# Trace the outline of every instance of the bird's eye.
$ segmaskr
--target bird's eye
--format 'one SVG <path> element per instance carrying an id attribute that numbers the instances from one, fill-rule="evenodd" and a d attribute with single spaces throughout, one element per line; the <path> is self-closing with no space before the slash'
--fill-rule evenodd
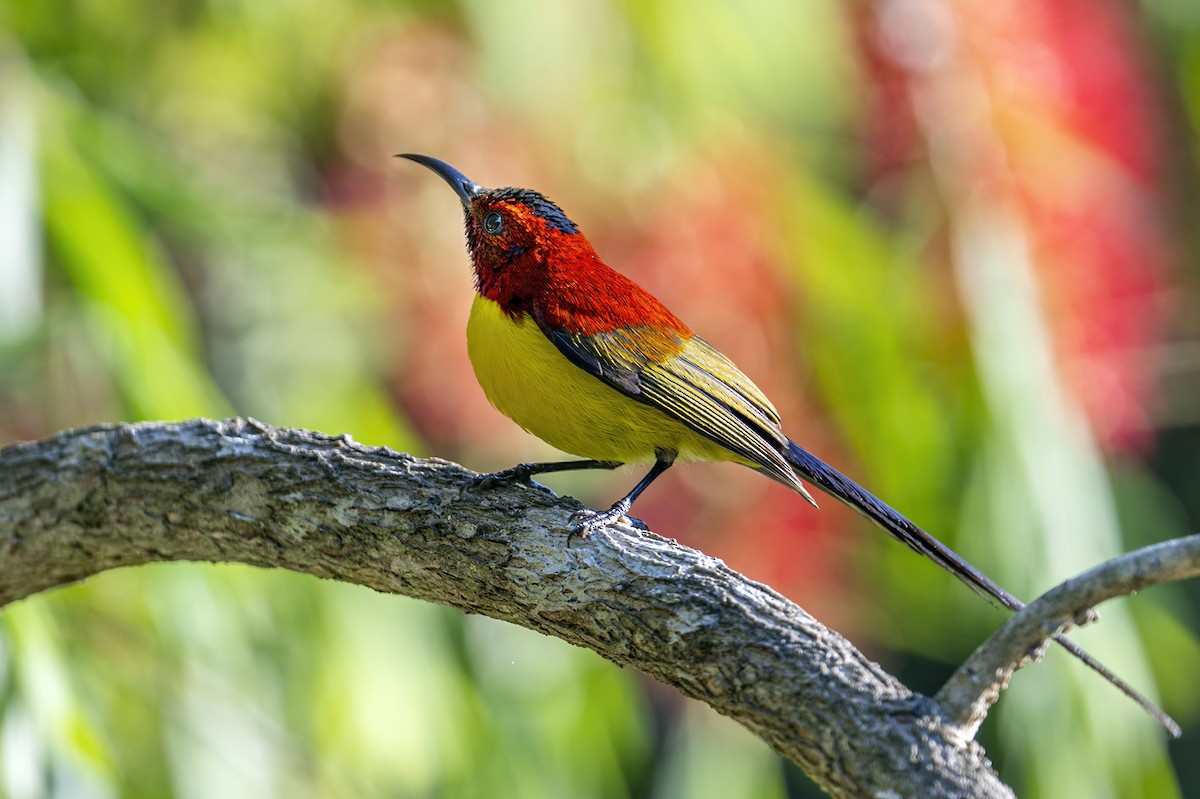
<path id="1" fill-rule="evenodd" d="M 486 214 L 483 221 L 483 227 L 486 232 L 491 235 L 499 235 L 503 229 L 503 221 L 502 216 L 497 212 L 493 211 Z"/>

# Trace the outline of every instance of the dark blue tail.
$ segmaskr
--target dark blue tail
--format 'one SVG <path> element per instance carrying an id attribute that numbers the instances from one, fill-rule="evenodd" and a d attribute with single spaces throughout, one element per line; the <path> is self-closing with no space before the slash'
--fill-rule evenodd
<path id="1" fill-rule="evenodd" d="M 1024 604 L 939 541 L 858 484 L 794 443 L 789 442 L 784 454 L 799 476 L 866 516 L 891 535 L 917 552 L 929 558 L 953 574 L 979 594 L 994 599 L 1008 609 L 1019 610 Z"/>
<path id="2" fill-rule="evenodd" d="M 1025 605 L 940 542 L 849 478 L 790 441 L 783 454 L 799 476 L 863 514 L 893 536 L 919 553 L 928 557 L 956 576 L 980 595 L 994 600 L 1010 610 L 1017 611 Z M 1053 635 L 1054 640 L 1136 702 L 1161 724 L 1176 738 L 1180 734 L 1178 725 L 1158 707 L 1061 633 Z"/>

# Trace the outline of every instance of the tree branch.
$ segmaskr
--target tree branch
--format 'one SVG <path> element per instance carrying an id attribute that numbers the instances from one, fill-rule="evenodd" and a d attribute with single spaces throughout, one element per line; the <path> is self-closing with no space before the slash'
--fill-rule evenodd
<path id="1" fill-rule="evenodd" d="M 1040 650 L 1050 636 L 1074 624 L 1085 623 L 1098 619 L 1092 607 L 1114 597 L 1130 594 L 1153 585 L 1200 575 L 1200 534 L 1156 544 L 1110 560 L 1051 589 L 1013 616 L 972 654 L 939 691 L 935 698 L 945 713 L 973 737 L 988 711 L 1017 670 L 1040 656 Z M 1177 738 L 1181 732 L 1172 719 L 1165 717 L 1168 730 Z"/>
<path id="2" fill-rule="evenodd" d="M 597 652 L 620 665 L 635 668 L 737 720 L 803 769 L 833 796 L 1010 797 L 979 746 L 946 719 L 934 701 L 913 692 L 787 599 L 695 550 L 630 527 L 607 528 L 568 548 L 567 524 L 578 503 L 519 485 L 461 492 L 471 474 L 455 464 L 413 457 L 300 430 L 275 430 L 248 419 L 98 426 L 0 450 L 0 605 L 116 567 L 159 561 L 225 561 L 283 568 L 398 593 L 513 622 Z"/>

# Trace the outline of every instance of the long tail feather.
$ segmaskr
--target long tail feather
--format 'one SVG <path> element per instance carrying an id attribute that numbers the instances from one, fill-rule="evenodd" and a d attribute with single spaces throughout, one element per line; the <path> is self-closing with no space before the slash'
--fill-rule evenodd
<path id="1" fill-rule="evenodd" d="M 980 595 L 994 600 L 1009 610 L 1018 611 L 1025 607 L 1023 603 L 946 546 L 851 479 L 789 440 L 784 456 L 800 476 L 872 520 L 885 531 L 917 552 L 926 556 L 953 574 Z M 1061 634 L 1055 634 L 1054 640 L 1134 701 L 1153 717 L 1175 738 L 1180 734 L 1178 724 L 1152 702 L 1096 660 L 1084 650 Z"/>

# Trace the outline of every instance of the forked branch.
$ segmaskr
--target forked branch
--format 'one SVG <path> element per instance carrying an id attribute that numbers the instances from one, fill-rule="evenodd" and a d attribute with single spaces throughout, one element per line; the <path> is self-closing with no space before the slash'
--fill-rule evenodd
<path id="1" fill-rule="evenodd" d="M 222 561 L 283 568 L 406 595 L 509 621 L 596 651 L 619 665 L 635 668 L 735 719 L 799 765 L 832 796 L 1011 796 L 979 747 L 931 699 L 913 692 L 795 604 L 698 551 L 629 527 L 604 528 L 582 544 L 565 547 L 574 501 L 514 484 L 463 492 L 473 474 L 450 462 L 423 459 L 306 431 L 273 429 L 249 419 L 98 426 L 0 450 L 0 605 L 113 568 L 157 561 Z"/>
<path id="2" fill-rule="evenodd" d="M 1094 606 L 1111 598 L 1131 594 L 1146 587 L 1200 575 L 1200 535 L 1193 535 L 1150 546 L 1108 561 L 1053 588 L 1010 618 L 1004 626 L 978 648 L 939 691 L 935 698 L 949 717 L 973 737 L 989 710 L 1011 678 L 1052 635 L 1075 623 L 1093 620 Z M 1176 738 L 1181 733 L 1173 719 L 1164 716 L 1164 725 Z"/>

